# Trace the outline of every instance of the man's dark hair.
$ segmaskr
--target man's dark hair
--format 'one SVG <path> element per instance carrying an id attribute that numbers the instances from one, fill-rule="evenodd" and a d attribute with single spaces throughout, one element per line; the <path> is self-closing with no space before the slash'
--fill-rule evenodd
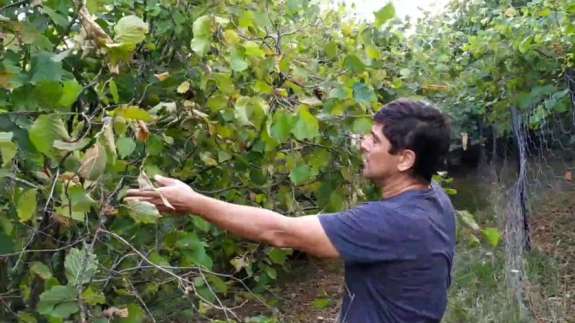
<path id="1" fill-rule="evenodd" d="M 437 109 L 427 102 L 404 99 L 398 99 L 387 104 L 373 117 L 376 122 L 383 124 L 383 134 L 391 142 L 390 154 L 395 154 L 404 149 L 409 149 L 414 151 L 416 157 L 412 171 L 412 175 L 426 182 L 430 182 L 433 175 L 440 169 L 449 150 L 450 138 L 450 127 L 448 119 Z"/>

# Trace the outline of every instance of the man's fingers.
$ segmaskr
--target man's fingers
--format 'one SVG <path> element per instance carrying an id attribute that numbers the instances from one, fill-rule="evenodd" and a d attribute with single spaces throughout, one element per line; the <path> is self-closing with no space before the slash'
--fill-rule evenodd
<path id="1" fill-rule="evenodd" d="M 133 196 L 129 197 L 125 197 L 123 200 L 126 202 L 152 202 L 156 199 L 154 197 L 136 196 Z"/>
<path id="2" fill-rule="evenodd" d="M 179 182 L 177 179 L 166 177 L 160 175 L 156 175 L 155 177 L 154 175 L 154 179 L 159 186 L 166 186 L 175 184 Z"/>
<path id="3" fill-rule="evenodd" d="M 128 190 L 127 191 L 127 196 L 134 196 L 139 197 L 137 196 L 144 197 L 157 197 L 161 194 L 155 190 L 150 190 L 134 189 L 130 189 Z"/>

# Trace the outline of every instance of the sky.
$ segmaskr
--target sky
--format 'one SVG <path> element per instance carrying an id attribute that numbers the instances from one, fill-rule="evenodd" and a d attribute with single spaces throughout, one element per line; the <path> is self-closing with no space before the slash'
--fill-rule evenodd
<path id="1" fill-rule="evenodd" d="M 414 23 L 417 18 L 422 16 L 422 9 L 435 13 L 441 10 L 445 4 L 447 4 L 449 0 L 391 0 L 393 3 L 396 10 L 396 15 L 404 20 L 408 16 Z M 365 19 L 369 21 L 373 21 L 373 12 L 378 10 L 389 2 L 389 0 L 329 0 L 333 4 L 338 4 L 343 2 L 349 5 L 356 3 L 355 9 L 351 10 L 361 19 Z"/>

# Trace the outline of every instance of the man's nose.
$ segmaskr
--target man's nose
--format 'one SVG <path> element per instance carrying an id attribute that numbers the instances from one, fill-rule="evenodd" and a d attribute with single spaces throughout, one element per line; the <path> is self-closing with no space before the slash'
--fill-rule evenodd
<path id="1" fill-rule="evenodd" d="M 368 148 L 368 142 L 367 144 L 366 136 L 362 136 L 359 142 L 360 143 L 359 146 L 360 152 L 367 152 Z"/>

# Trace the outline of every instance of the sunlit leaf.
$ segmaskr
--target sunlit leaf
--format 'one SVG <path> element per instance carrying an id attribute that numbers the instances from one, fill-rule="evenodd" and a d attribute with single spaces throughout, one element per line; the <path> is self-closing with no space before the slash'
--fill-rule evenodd
<path id="1" fill-rule="evenodd" d="M 376 12 L 374 12 L 375 18 L 375 27 L 379 27 L 395 16 L 395 8 L 392 2 L 389 2 L 389 3 Z"/>
<path id="2" fill-rule="evenodd" d="M 55 115 L 42 115 L 38 117 L 29 130 L 29 138 L 39 152 L 43 153 L 49 156 L 53 156 L 53 144 L 55 140 L 60 139 L 58 140 L 68 141 L 69 137 L 67 133 L 65 125 L 59 117 Z"/>
<path id="3" fill-rule="evenodd" d="M 496 248 L 499 244 L 502 238 L 502 234 L 501 233 L 497 228 L 489 227 L 488 228 L 482 229 L 481 232 L 490 245 L 491 247 Z"/>
<path id="4" fill-rule="evenodd" d="M 114 27 L 115 33 L 114 41 L 118 43 L 122 43 L 137 44 L 143 41 L 145 37 L 148 32 L 148 24 L 138 17 L 133 15 L 125 16 L 119 19 Z"/>

